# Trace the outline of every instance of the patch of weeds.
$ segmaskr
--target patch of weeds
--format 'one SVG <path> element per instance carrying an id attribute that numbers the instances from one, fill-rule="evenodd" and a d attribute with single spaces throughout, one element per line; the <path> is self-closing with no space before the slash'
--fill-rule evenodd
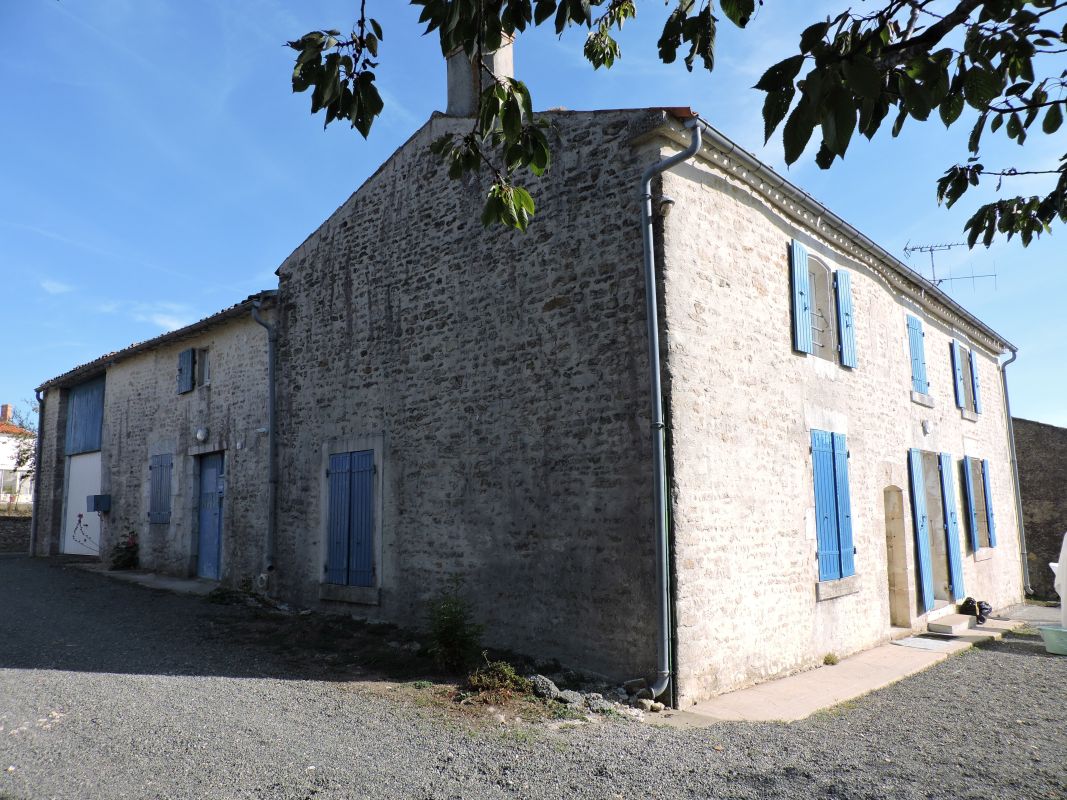
<path id="1" fill-rule="evenodd" d="M 115 571 L 136 569 L 139 565 L 139 544 L 136 532 L 130 531 L 112 547 L 109 570 Z"/>
<path id="2" fill-rule="evenodd" d="M 450 587 L 430 603 L 429 615 L 430 627 L 430 643 L 428 649 L 438 667 L 451 672 L 461 672 L 476 660 L 481 648 L 480 643 L 483 627 L 473 621 L 470 606 L 461 594 L 462 583 L 457 579 L 451 583 Z"/>
<path id="3" fill-rule="evenodd" d="M 535 743 L 538 737 L 530 730 L 525 728 L 510 728 L 501 732 L 501 737 L 507 741 L 525 745 L 529 745 Z"/>
<path id="4" fill-rule="evenodd" d="M 1011 631 L 1010 634 L 1017 636 L 1030 637 L 1039 637 L 1040 633 L 1036 627 L 1026 624 Z"/>
<path id="5" fill-rule="evenodd" d="M 483 653 L 484 665 L 467 676 L 467 688 L 489 702 L 502 703 L 516 696 L 522 696 L 530 693 L 532 686 L 530 681 L 517 673 L 513 666 L 505 661 L 489 661 L 487 653 Z"/>
<path id="6" fill-rule="evenodd" d="M 562 720 L 586 720 L 586 713 L 584 709 L 576 708 L 570 704 L 554 703 L 550 712 L 553 719 Z"/>
<path id="7" fill-rule="evenodd" d="M 250 596 L 248 593 L 220 586 L 212 590 L 203 597 L 208 602 L 220 605 L 244 605 L 248 603 Z"/>
<path id="8" fill-rule="evenodd" d="M 823 664 L 828 666 L 837 665 L 840 661 L 840 659 L 835 653 L 831 652 L 824 655 L 823 660 Z"/>
<path id="9" fill-rule="evenodd" d="M 434 684 L 430 681 L 426 680 L 417 680 L 411 683 L 412 688 L 419 690 L 423 690 L 431 688 Z"/>

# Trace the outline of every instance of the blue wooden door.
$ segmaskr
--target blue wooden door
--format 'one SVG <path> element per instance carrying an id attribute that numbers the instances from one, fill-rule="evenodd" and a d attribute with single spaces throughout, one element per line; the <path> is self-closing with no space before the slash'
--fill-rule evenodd
<path id="1" fill-rule="evenodd" d="M 199 525 L 197 577 L 217 580 L 220 576 L 221 546 L 221 527 L 224 487 L 223 454 L 210 454 L 200 457 Z"/>

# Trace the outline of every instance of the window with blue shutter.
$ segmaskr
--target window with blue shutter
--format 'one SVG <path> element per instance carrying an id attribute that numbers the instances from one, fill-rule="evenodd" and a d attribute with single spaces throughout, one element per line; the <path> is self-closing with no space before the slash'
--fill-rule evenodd
<path id="1" fill-rule="evenodd" d="M 325 567 L 326 582 L 332 584 L 369 587 L 374 585 L 375 577 L 374 550 L 374 450 L 331 454 L 328 469 L 327 559 Z"/>
<path id="2" fill-rule="evenodd" d="M 927 394 L 929 388 L 926 374 L 924 333 L 921 321 L 912 315 L 907 315 L 907 326 L 910 356 L 911 360 L 912 389 L 916 392 L 922 394 Z"/>
<path id="3" fill-rule="evenodd" d="M 72 387 L 69 391 L 67 402 L 67 422 L 65 448 L 65 455 L 73 455 L 101 450 L 105 383 L 104 376 Z"/>
<path id="4" fill-rule="evenodd" d="M 853 368 L 857 366 L 856 344 L 853 313 L 853 305 L 850 272 L 840 269 L 835 272 L 834 282 L 836 301 L 840 361 L 843 366 Z"/>
<path id="5" fill-rule="evenodd" d="M 981 470 L 985 503 L 986 522 L 987 524 L 989 547 L 996 547 L 995 519 L 992 504 L 992 499 L 990 487 L 989 466 L 988 460 L 983 459 L 981 462 Z"/>
<path id="6" fill-rule="evenodd" d="M 150 524 L 166 524 L 170 522 L 171 508 L 171 485 L 173 470 L 173 457 L 170 453 L 151 456 L 150 461 L 150 476 L 149 485 L 150 489 L 149 508 L 148 514 Z"/>
<path id="7" fill-rule="evenodd" d="M 911 449 L 908 456 L 911 501 L 917 558 L 919 594 L 919 601 L 924 614 L 928 612 L 934 607 L 934 589 L 933 568 L 930 541 L 930 530 L 925 491 L 925 480 L 921 450 Z"/>
<path id="8" fill-rule="evenodd" d="M 954 383 L 954 391 L 956 406 L 961 409 L 966 407 L 966 401 L 964 380 L 963 373 L 963 360 L 962 349 L 958 342 L 954 341 L 951 344 L 951 355 Z"/>
<path id="9" fill-rule="evenodd" d="M 995 523 L 989 479 L 990 468 L 987 460 L 965 457 L 962 467 L 967 520 L 970 544 L 973 552 L 985 547 L 992 547 L 996 545 Z"/>
<path id="10" fill-rule="evenodd" d="M 836 580 L 856 574 L 850 504 L 850 492 L 848 472 L 848 454 L 845 435 L 812 429 L 811 439 L 816 519 L 817 552 L 820 581 Z"/>
<path id="11" fill-rule="evenodd" d="M 812 331 L 812 314 L 807 252 L 803 245 L 794 239 L 791 248 L 792 315 L 793 319 L 793 346 L 796 351 L 810 354 L 814 352 L 814 345 Z"/>
<path id="12" fill-rule="evenodd" d="M 951 355 L 954 378 L 955 397 L 957 407 L 967 411 L 972 411 L 977 414 L 981 413 L 981 404 L 978 371 L 978 360 L 973 350 L 962 347 L 958 341 L 952 341 L 951 346 Z"/>
<path id="13" fill-rule="evenodd" d="M 969 350 L 969 362 L 972 387 L 973 409 L 976 414 L 980 414 L 982 410 L 980 396 L 978 366 L 978 362 L 974 350 Z"/>
<path id="14" fill-rule="evenodd" d="M 187 348 L 179 353 L 177 382 L 178 386 L 177 390 L 179 394 L 191 392 L 195 386 L 195 360 L 196 352 L 195 348 Z"/>
<path id="15" fill-rule="evenodd" d="M 958 521 L 956 492 L 953 477 L 953 467 L 951 454 L 941 453 L 938 460 L 941 486 L 942 507 L 944 511 L 944 533 L 946 540 L 952 596 L 954 600 L 961 600 L 965 595 L 964 588 L 959 525 Z"/>

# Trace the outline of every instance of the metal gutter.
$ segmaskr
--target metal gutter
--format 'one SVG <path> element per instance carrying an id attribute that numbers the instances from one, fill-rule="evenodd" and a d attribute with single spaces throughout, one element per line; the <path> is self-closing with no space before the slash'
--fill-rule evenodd
<path id="1" fill-rule="evenodd" d="M 1030 582 L 1027 547 L 1026 542 L 1018 464 L 1006 371 L 1007 367 L 1016 360 L 1018 353 L 1013 350 L 1010 358 L 1001 365 L 1001 371 L 1010 456 L 1014 487 L 1014 491 L 1018 528 L 1020 540 L 1023 587 L 1026 595 L 1033 595 L 1033 588 Z"/>
<path id="2" fill-rule="evenodd" d="M 278 337 L 276 325 L 265 322 L 260 316 L 259 312 L 262 306 L 262 300 L 268 295 L 272 298 L 276 297 L 277 291 L 263 293 L 251 303 L 251 312 L 253 319 L 267 331 L 268 345 L 268 395 L 267 402 L 268 470 L 268 491 L 267 530 L 265 540 L 263 571 L 259 578 L 260 588 L 266 589 L 271 575 L 275 568 L 276 529 L 277 525 L 276 511 L 277 506 L 278 471 L 276 417 L 276 354 Z"/>
<path id="3" fill-rule="evenodd" d="M 654 698 L 660 696 L 671 683 L 671 634 L 668 522 L 666 501 L 667 485 L 665 454 L 665 427 L 663 406 L 653 222 L 652 211 L 652 181 L 660 173 L 690 158 L 698 152 L 702 143 L 701 127 L 697 119 L 691 119 L 685 125 L 691 132 L 691 141 L 687 149 L 648 167 L 643 174 L 641 182 L 643 250 L 649 356 L 649 384 L 651 407 L 650 421 L 653 457 L 653 481 L 655 534 L 657 553 L 657 579 L 659 594 L 658 647 L 657 677 L 650 689 Z"/>

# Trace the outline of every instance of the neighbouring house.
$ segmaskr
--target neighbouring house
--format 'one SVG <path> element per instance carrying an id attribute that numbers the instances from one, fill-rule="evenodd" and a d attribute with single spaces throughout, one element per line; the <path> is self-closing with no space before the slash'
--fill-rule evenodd
<path id="1" fill-rule="evenodd" d="M 240 308 L 87 365 L 45 384 L 46 505 L 39 517 L 37 552 L 65 549 L 73 507 L 88 493 L 111 495 L 103 542 L 129 529 L 144 535 L 152 567 L 195 576 L 203 509 L 219 499 L 203 481 L 207 456 L 222 452 L 227 478 L 221 518 L 221 579 L 233 584 L 250 581 L 295 604 L 408 625 L 420 624 L 429 600 L 460 579 L 490 644 L 545 656 L 617 679 L 670 673 L 674 703 L 684 704 L 874 646 L 949 613 L 966 594 L 1003 608 L 1022 599 L 1022 572 L 1001 358 L 1015 350 L 1007 340 L 815 200 L 682 108 L 544 113 L 553 136 L 554 168 L 533 184 L 539 211 L 527 234 L 483 228 L 478 221 L 486 186 L 474 177 L 454 182 L 428 145 L 442 134 L 469 129 L 470 119 L 436 114 L 280 265 L 276 305 L 268 315 L 277 337 L 275 424 L 268 426 L 267 334 Z M 665 425 L 650 413 L 649 301 L 644 282 L 640 191 L 644 170 L 687 147 L 698 149 L 653 182 L 652 234 Z M 666 440 L 667 551 L 657 545 L 657 465 L 650 444 L 662 429 Z M 211 349 L 211 387 L 180 392 L 189 352 Z M 99 485 L 72 492 L 72 467 L 84 443 L 97 447 Z M 97 390 L 102 398 L 91 432 L 69 427 L 67 408 Z M 458 96 L 448 106 L 462 117 L 471 101 Z M 270 471 L 268 427 L 276 438 L 275 472 Z M 166 503 L 169 522 L 152 521 Z"/>
<path id="2" fill-rule="evenodd" d="M 35 436 L 33 432 L 15 423 L 12 404 L 0 404 L 0 515 L 6 512 L 27 511 L 32 504 L 33 490 L 33 477 L 31 464 L 27 462 L 35 443 Z"/>
<path id="3" fill-rule="evenodd" d="M 41 492 L 35 532 L 37 552 L 108 556 L 111 547 L 130 533 L 138 535 L 140 566 L 171 574 L 217 579 L 232 576 L 233 583 L 259 574 L 268 494 L 267 469 L 267 333 L 251 316 L 257 307 L 272 308 L 274 292 L 268 290 L 189 326 L 96 359 L 43 384 Z"/>
<path id="4" fill-rule="evenodd" d="M 1035 597 L 1048 600 L 1059 599 L 1053 585 L 1054 575 L 1048 564 L 1058 562 L 1064 536 L 1067 531 L 1067 428 L 1014 417 L 1013 422 L 1017 455 L 1023 518 L 1026 535 L 1030 583 Z"/>

